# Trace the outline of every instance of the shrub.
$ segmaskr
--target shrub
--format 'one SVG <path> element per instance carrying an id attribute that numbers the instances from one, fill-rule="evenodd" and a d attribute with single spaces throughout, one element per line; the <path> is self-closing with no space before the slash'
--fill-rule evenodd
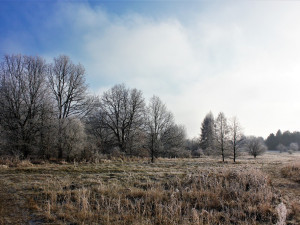
<path id="1" fill-rule="evenodd" d="M 191 152 L 193 153 L 191 153 L 193 157 L 200 157 L 204 155 L 204 154 L 202 149 L 198 149 L 193 151 Z"/>
<path id="2" fill-rule="evenodd" d="M 164 150 L 162 151 L 161 156 L 171 158 L 190 158 L 191 156 L 191 151 L 181 148 L 170 148 L 172 149 Z"/>
<path id="3" fill-rule="evenodd" d="M 291 150 L 288 150 L 289 155 L 290 154 L 293 154 L 293 150 L 289 149 Z"/>
<path id="4" fill-rule="evenodd" d="M 120 148 L 116 147 L 115 147 L 111 149 L 110 152 L 110 157 L 117 158 L 123 158 L 124 157 L 124 153 L 120 151 Z"/>

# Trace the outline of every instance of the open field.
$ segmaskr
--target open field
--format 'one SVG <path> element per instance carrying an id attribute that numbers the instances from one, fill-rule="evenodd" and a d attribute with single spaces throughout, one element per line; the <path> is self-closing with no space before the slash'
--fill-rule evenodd
<path id="1" fill-rule="evenodd" d="M 255 160 L 248 156 L 243 156 L 235 164 L 230 161 L 223 163 L 213 158 L 187 159 L 159 159 L 153 164 L 149 163 L 148 159 L 104 160 L 97 164 L 50 164 L 34 165 L 26 161 L 10 166 L 0 165 L 0 224 L 275 224 L 286 217 L 287 224 L 300 224 L 300 184 L 299 180 L 300 172 L 300 153 L 291 155 L 284 153 L 277 155 L 273 153 L 268 153 Z M 285 205 L 288 210 L 285 214 Z"/>

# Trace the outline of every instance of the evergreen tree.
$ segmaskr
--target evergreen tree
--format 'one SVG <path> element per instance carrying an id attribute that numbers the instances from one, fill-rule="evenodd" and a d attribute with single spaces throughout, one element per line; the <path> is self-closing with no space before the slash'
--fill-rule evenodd
<path id="1" fill-rule="evenodd" d="M 276 147 L 279 143 L 276 137 L 272 132 L 267 138 L 265 142 L 269 150 L 275 150 L 276 148 Z"/>
<path id="2" fill-rule="evenodd" d="M 212 112 L 209 112 L 205 117 L 202 123 L 201 130 L 200 142 L 200 146 L 203 150 L 205 154 L 210 155 L 212 150 L 214 149 L 214 125 L 215 127 L 214 118 Z"/>

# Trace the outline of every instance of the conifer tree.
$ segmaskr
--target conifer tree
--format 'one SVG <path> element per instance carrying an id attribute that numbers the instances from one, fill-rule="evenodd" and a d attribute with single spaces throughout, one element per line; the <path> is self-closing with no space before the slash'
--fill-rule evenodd
<path id="1" fill-rule="evenodd" d="M 201 130 L 200 142 L 200 146 L 203 150 L 205 154 L 210 155 L 212 152 L 214 148 L 214 125 L 215 127 L 214 118 L 212 112 L 209 112 L 205 117 L 202 123 Z"/>

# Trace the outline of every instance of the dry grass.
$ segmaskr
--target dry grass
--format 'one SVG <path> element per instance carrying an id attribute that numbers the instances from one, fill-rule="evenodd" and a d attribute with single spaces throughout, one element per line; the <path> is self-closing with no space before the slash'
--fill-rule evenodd
<path id="1" fill-rule="evenodd" d="M 0 168 L 15 167 L 24 167 L 33 166 L 33 164 L 29 161 L 31 160 L 21 160 L 17 157 L 3 157 L 1 158 L 0 159 Z"/>
<path id="2" fill-rule="evenodd" d="M 42 187 L 42 191 L 44 203 L 42 207 L 50 221 L 60 221 L 67 223 L 92 224 L 90 223 L 107 224 L 220 224 L 232 224 L 241 223 L 250 224 L 263 223 L 270 224 L 276 221 L 276 215 L 275 208 L 279 201 L 278 197 L 273 191 L 267 176 L 258 170 L 251 169 L 243 171 L 226 170 L 225 171 L 213 170 L 196 171 L 195 173 L 182 176 L 174 175 L 163 181 L 149 180 L 143 183 L 133 176 L 129 181 L 131 185 L 113 185 L 103 184 L 100 179 L 99 184 L 88 187 L 84 187 L 76 186 L 72 183 L 61 185 L 56 181 L 50 180 L 51 186 L 47 185 Z"/>
<path id="3" fill-rule="evenodd" d="M 279 157 L 268 154 L 256 160 L 246 156 L 237 163 L 228 162 L 224 164 L 218 160 L 212 158 L 192 159 L 160 159 L 154 164 L 149 163 L 147 159 L 119 160 L 104 160 L 96 164 L 54 164 L 34 165 L 26 163 L 19 166 L 0 168 L 0 224 L 10 224 L 14 219 L 18 224 L 31 222 L 31 224 L 274 224 L 286 216 L 288 224 L 300 224 L 300 204 L 298 192 L 299 188 L 299 183 L 283 178 L 281 171 L 286 163 L 292 164 L 300 158 L 296 153 L 292 157 L 286 154 Z M 278 207 L 282 201 L 288 210 L 284 216 L 284 206 Z M 4 204 L 3 200 L 13 199 L 10 204 Z"/>
<path id="4" fill-rule="evenodd" d="M 296 182 L 300 182 L 300 163 L 298 162 L 299 163 L 295 163 L 287 165 L 285 165 L 281 170 L 281 174 L 282 172 L 283 177 L 290 179 Z"/>

